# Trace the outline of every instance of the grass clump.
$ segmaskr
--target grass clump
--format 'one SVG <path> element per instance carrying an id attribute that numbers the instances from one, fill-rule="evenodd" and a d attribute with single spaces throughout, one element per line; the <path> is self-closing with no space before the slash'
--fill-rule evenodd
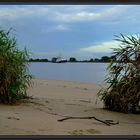
<path id="1" fill-rule="evenodd" d="M 103 100 L 105 108 L 116 111 L 128 113 L 129 112 L 134 113 L 138 113 L 140 110 L 140 37 L 138 36 L 125 36 L 121 34 L 120 36 L 116 36 L 116 40 L 120 42 L 119 48 L 117 48 L 113 49 L 113 51 L 112 55 L 115 57 L 116 61 L 112 61 L 108 67 L 107 69 L 109 72 L 108 76 L 105 80 L 105 81 L 108 86 L 106 89 L 101 89 L 98 94 L 101 98 L 101 100 Z"/>
<path id="2" fill-rule="evenodd" d="M 29 97 L 27 95 L 27 89 L 30 85 L 31 87 L 31 75 L 28 74 L 28 65 L 29 55 L 27 50 L 26 49 L 22 50 L 19 50 L 17 47 L 17 41 L 15 37 L 11 37 L 10 33 L 11 31 L 11 29 L 7 31 L 0 29 L 0 103 L 8 104 L 12 104 L 17 102 L 18 100 Z"/>

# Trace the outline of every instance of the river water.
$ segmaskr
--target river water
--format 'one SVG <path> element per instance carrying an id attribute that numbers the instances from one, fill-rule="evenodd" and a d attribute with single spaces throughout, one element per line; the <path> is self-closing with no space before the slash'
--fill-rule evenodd
<path id="1" fill-rule="evenodd" d="M 108 65 L 108 63 L 52 63 L 46 62 L 48 63 L 42 62 L 32 62 L 31 64 L 30 62 L 29 69 L 30 73 L 34 76 L 34 78 L 44 79 L 51 80 L 62 80 L 69 81 L 82 82 L 87 83 L 102 84 L 104 83 L 105 75 L 106 77 L 107 73 L 106 69 Z"/>

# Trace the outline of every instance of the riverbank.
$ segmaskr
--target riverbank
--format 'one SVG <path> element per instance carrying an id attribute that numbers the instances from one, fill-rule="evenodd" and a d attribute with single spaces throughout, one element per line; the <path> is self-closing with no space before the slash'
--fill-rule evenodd
<path id="1" fill-rule="evenodd" d="M 97 93 L 101 87 L 98 85 L 89 84 L 83 83 L 73 82 L 59 81 L 47 80 L 33 79 L 34 84 L 33 87 L 28 90 L 28 94 L 32 95 L 33 99 L 27 100 L 20 104 L 11 106 L 7 105 L 0 105 L 0 118 L 1 122 L 0 129 L 0 135 L 140 135 L 140 116 L 135 114 L 126 114 L 115 112 L 109 111 L 102 109 L 103 105 L 101 101 L 96 104 L 97 97 Z M 119 121 L 119 124 L 115 125 L 108 126 L 96 120 L 92 119 L 70 119 L 60 122 L 56 120 L 65 118 L 65 116 L 82 117 L 90 117 L 94 116 L 99 119 L 104 120 L 112 120 L 116 122 Z"/>

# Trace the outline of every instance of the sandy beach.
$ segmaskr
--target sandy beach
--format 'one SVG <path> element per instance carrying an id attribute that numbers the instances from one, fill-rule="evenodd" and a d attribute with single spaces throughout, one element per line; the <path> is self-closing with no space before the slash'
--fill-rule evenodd
<path id="1" fill-rule="evenodd" d="M 33 98 L 28 100 L 23 101 L 23 103 L 15 105 L 9 106 L 11 105 L 0 105 L 0 118 L 1 122 L 0 129 L 0 135 L 140 135 L 140 114 L 127 114 L 115 112 L 110 111 L 103 109 L 103 103 L 98 101 L 96 104 L 97 97 L 97 93 L 101 87 L 98 85 L 81 83 L 75 82 L 57 81 L 49 80 L 33 79 L 34 84 L 28 91 L 29 95 Z M 94 116 L 101 120 L 112 120 L 115 122 L 119 121 L 119 124 L 108 126 L 105 124 L 94 119 L 69 119 L 61 122 L 57 120 L 67 117 L 67 116 L 71 117 L 90 117 Z"/>

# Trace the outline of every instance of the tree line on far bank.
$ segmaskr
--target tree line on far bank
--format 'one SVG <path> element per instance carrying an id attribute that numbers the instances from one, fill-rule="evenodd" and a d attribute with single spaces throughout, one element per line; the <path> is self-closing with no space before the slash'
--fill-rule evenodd
<path id="1" fill-rule="evenodd" d="M 117 59 L 113 56 L 109 57 L 110 56 L 104 56 L 100 58 L 94 58 L 96 59 L 91 58 L 88 60 L 78 60 L 74 57 L 70 57 L 67 61 L 68 62 L 111 62 L 111 60 L 115 60 L 114 61 Z M 46 58 L 44 59 L 39 58 L 35 59 L 31 58 L 30 57 L 29 62 L 53 62 L 53 60 L 57 57 L 54 57 L 50 60 Z"/>

